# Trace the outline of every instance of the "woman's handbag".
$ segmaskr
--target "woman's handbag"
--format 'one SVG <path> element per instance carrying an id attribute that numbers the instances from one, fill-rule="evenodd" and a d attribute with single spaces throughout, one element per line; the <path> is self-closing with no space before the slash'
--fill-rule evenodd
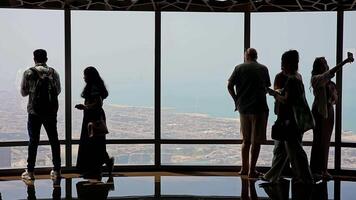
<path id="1" fill-rule="evenodd" d="M 87 126 L 88 130 L 88 134 L 90 138 L 92 137 L 103 136 L 109 133 L 106 123 L 105 117 L 102 115 L 99 120 L 90 121 Z M 103 102 L 102 103 L 102 99 L 100 96 L 100 106 L 102 106 Z"/>
<path id="2" fill-rule="evenodd" d="M 289 141 L 295 139 L 298 134 L 298 128 L 294 120 L 284 119 L 283 120 L 278 118 L 277 119 L 271 128 L 271 135 L 272 139 L 280 141 Z"/>
<path id="3" fill-rule="evenodd" d="M 279 119 L 278 118 L 272 126 L 271 129 L 271 135 L 272 139 L 280 141 L 282 141 L 286 140 L 287 129 L 287 125 L 286 125 L 285 121 Z"/>
<path id="4" fill-rule="evenodd" d="M 90 138 L 93 137 L 99 136 L 103 136 L 109 133 L 106 123 L 104 119 L 101 119 L 96 121 L 90 122 L 88 124 L 88 134 Z"/>
<path id="5" fill-rule="evenodd" d="M 292 107 L 293 109 L 294 118 L 300 131 L 303 133 L 309 130 L 314 128 L 315 124 L 314 118 L 306 100 L 305 96 L 301 97 L 303 98 L 297 105 Z"/>

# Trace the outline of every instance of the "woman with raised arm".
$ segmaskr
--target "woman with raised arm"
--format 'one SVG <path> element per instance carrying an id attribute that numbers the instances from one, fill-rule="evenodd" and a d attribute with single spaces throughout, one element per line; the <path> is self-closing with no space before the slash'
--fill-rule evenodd
<path id="1" fill-rule="evenodd" d="M 109 174 L 110 176 L 113 168 L 114 159 L 110 158 L 106 150 L 106 138 L 105 134 L 97 135 L 93 127 L 95 122 L 102 121 L 106 121 L 105 113 L 102 107 L 103 105 L 103 100 L 108 97 L 108 92 L 103 81 L 95 67 L 89 66 L 84 71 L 84 80 L 86 83 L 81 95 L 85 99 L 83 104 L 78 104 L 74 107 L 84 111 L 82 127 L 77 160 L 77 167 L 82 177 L 91 180 L 101 180 L 102 175 L 101 172 L 102 165 L 105 163 L 108 168 Z M 96 128 L 97 131 L 100 128 Z"/>
<path id="2" fill-rule="evenodd" d="M 336 88 L 336 84 L 331 80 L 334 76 L 336 72 L 342 68 L 346 63 L 355 61 L 354 60 L 350 52 L 348 58 L 343 61 L 331 69 L 330 70 L 325 57 L 317 57 L 313 63 L 313 67 L 311 81 L 311 87 L 313 88 L 314 100 L 312 107 L 312 111 L 315 121 L 315 126 L 313 130 L 313 142 L 312 146 L 311 155 L 310 166 L 315 180 L 317 181 L 322 179 L 327 180 L 332 179 L 332 176 L 327 171 L 330 142 L 331 137 L 334 125 L 334 110 L 333 105 L 335 105 L 338 99 L 338 96 Z"/>

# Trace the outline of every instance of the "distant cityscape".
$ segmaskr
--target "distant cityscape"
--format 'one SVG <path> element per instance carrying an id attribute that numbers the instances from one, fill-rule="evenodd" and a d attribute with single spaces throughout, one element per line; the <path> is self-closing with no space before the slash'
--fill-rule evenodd
<path id="1" fill-rule="evenodd" d="M 179 113 L 172 109 L 168 109 L 162 108 L 162 138 L 169 139 L 238 139 L 241 137 L 239 133 L 239 122 L 238 118 L 226 118 L 212 117 L 208 115 L 196 113 Z M 241 165 L 241 160 L 240 151 L 241 145 L 236 144 L 226 145 L 217 144 L 201 145 L 177 145 L 162 145 L 162 164 L 169 165 Z M 118 105 L 105 105 L 108 126 L 110 131 L 108 139 L 154 139 L 154 112 L 153 108 Z M 0 91 L 0 121 L 0 141 L 28 141 L 26 123 L 27 119 L 26 106 L 26 98 L 21 98 L 12 92 Z M 116 157 L 116 164 L 129 165 L 134 165 L 139 164 L 150 165 L 154 164 L 154 144 L 143 144 L 131 145 L 109 144 L 108 149 L 109 153 Z M 26 167 L 27 151 L 27 147 L 2 147 L 0 150 L 0 168 L 22 168 Z M 343 148 L 342 153 L 342 168 L 356 169 L 356 151 L 351 148 Z M 51 159 L 51 152 L 49 146 L 40 146 L 37 158 L 37 166 L 52 166 Z M 273 146 L 265 145 L 262 148 L 258 165 L 263 166 L 270 166 L 272 158 Z M 73 109 L 73 125 L 73 139 L 79 139 L 82 119 L 82 112 Z M 60 110 L 58 114 L 58 129 L 60 139 L 64 139 L 64 108 L 62 99 Z M 349 131 L 343 133 L 343 140 L 356 142 L 356 135 Z M 334 156 L 334 149 L 331 148 L 330 153 L 329 166 L 333 168 Z M 76 162 L 76 154 L 78 145 L 73 145 L 73 166 Z M 310 130 L 304 135 L 304 140 L 308 141 L 312 140 L 312 134 Z M 47 140 L 47 136 L 42 129 L 41 140 Z M 269 125 L 267 134 L 270 140 L 270 127 Z M 305 147 L 308 154 L 310 154 L 310 147 Z M 62 156 L 64 159 L 64 149 L 62 145 Z"/>

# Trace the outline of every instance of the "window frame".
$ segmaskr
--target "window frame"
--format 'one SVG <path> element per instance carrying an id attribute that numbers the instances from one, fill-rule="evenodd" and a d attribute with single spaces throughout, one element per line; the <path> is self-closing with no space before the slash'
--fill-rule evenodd
<path id="1" fill-rule="evenodd" d="M 222 171 L 226 170 L 231 171 L 236 171 L 239 166 L 216 166 L 166 165 L 162 165 L 161 160 L 161 146 L 165 144 L 242 144 L 242 139 L 209 139 L 205 140 L 193 139 L 162 139 L 161 136 L 161 12 L 155 11 L 155 29 L 154 72 L 154 139 L 112 139 L 106 140 L 108 144 L 154 144 L 154 165 L 145 165 L 115 166 L 116 170 L 125 171 L 148 171 L 171 170 L 196 171 L 213 170 Z M 64 10 L 65 66 L 65 140 L 60 140 L 60 144 L 65 145 L 65 159 L 61 158 L 65 161 L 65 166 L 63 171 L 74 171 L 74 167 L 72 164 L 72 145 L 79 144 L 79 140 L 72 140 L 72 91 L 71 72 L 72 68 L 71 63 L 71 9 L 67 6 Z M 350 142 L 342 142 L 341 138 L 342 116 L 342 70 L 337 72 L 336 77 L 337 88 L 340 96 L 336 109 L 335 126 L 335 142 L 331 142 L 331 146 L 335 148 L 335 156 L 334 169 L 330 171 L 336 174 L 345 175 L 349 175 L 356 172 L 356 170 L 346 170 L 341 168 L 341 152 L 342 148 L 356 148 L 356 143 Z M 343 52 L 344 10 L 337 10 L 337 37 L 335 38 L 336 44 L 336 59 L 338 63 L 342 61 Z M 251 12 L 244 12 L 244 49 L 250 48 L 251 18 Z M 27 146 L 28 141 L 1 141 L 0 147 L 4 147 Z M 0 175 L 17 174 L 23 169 L 0 169 Z M 273 145 L 273 140 L 268 140 L 262 145 Z M 41 141 L 39 145 L 49 145 L 49 141 Z M 50 168 L 40 168 L 39 173 L 47 171 Z M 312 142 L 306 141 L 302 145 L 311 146 Z M 263 167 L 259 168 L 266 170 L 269 168 Z"/>

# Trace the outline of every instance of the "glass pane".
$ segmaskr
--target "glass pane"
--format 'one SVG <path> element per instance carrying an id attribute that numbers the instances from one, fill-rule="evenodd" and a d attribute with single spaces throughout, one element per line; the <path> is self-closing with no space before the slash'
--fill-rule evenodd
<path id="1" fill-rule="evenodd" d="M 197 144 L 190 145 L 190 144 L 169 144 L 165 145 L 162 145 L 161 151 L 162 161 L 162 165 L 224 165 L 241 165 L 241 145 L 217 145 L 211 144 L 207 145 Z"/>
<path id="2" fill-rule="evenodd" d="M 115 164 L 118 165 L 153 165 L 154 163 L 154 145 L 148 144 L 108 144 L 107 147 L 107 151 L 109 155 L 115 157 Z M 75 167 L 77 161 L 78 145 L 73 145 L 73 159 L 72 163 Z"/>
<path id="3" fill-rule="evenodd" d="M 74 105 L 83 101 L 80 95 L 84 86 L 83 71 L 86 67 L 91 66 L 96 67 L 104 81 L 109 92 L 109 96 L 104 102 L 108 125 L 110 133 L 107 138 L 125 139 L 142 138 L 153 138 L 154 124 L 153 104 L 154 98 L 154 13 L 150 12 L 128 12 L 72 11 L 72 61 L 73 117 L 73 138 L 78 139 L 80 135 L 82 116 L 82 112 L 74 109 Z"/>
<path id="4" fill-rule="evenodd" d="M 24 147 L 1 147 L 0 150 L 0 169 L 19 168 L 26 168 L 27 166 L 28 147 Z M 52 158 L 51 147 L 48 145 L 40 145 L 37 152 L 36 167 L 53 167 Z M 64 145 L 61 145 L 61 156 L 62 166 L 64 166 L 65 160 L 65 149 Z"/>
<path id="5" fill-rule="evenodd" d="M 346 199 L 344 200 L 349 199 L 353 199 L 355 198 L 355 194 L 356 182 L 348 181 L 342 181 L 341 184 L 341 198 L 339 199 Z"/>
<path id="6" fill-rule="evenodd" d="M 1 38 L 0 41 L 0 101 L 2 102 L 0 105 L 0 141 L 28 140 L 27 127 L 27 103 L 28 97 L 22 97 L 20 94 L 20 86 L 23 73 L 26 69 L 34 66 L 33 55 L 33 51 L 40 48 L 45 49 L 48 55 L 48 65 L 56 69 L 60 76 L 62 85 L 62 91 L 59 97 L 59 101 L 60 105 L 58 115 L 58 130 L 60 139 L 64 139 L 64 73 L 64 11 L 50 10 L 3 9 L 0 9 Z M 42 128 L 42 140 L 48 140 L 47 136 Z"/>
<path id="7" fill-rule="evenodd" d="M 162 122 L 162 138 L 167 139 L 193 139 L 237 139 L 239 134 L 237 115 L 234 111 L 233 102 L 226 88 L 227 81 L 233 70 L 235 65 L 243 61 L 243 44 L 244 38 L 243 23 L 244 19 L 242 13 L 178 13 L 171 12 L 162 14 Z"/>
<path id="8" fill-rule="evenodd" d="M 272 163 L 274 146 L 272 145 L 262 145 L 261 148 L 260 154 L 257 162 L 257 166 L 271 167 Z M 335 155 L 334 151 L 334 147 L 330 147 L 329 153 L 328 166 L 329 169 L 334 169 L 334 155 Z M 311 146 L 303 146 L 303 148 L 305 151 L 308 157 L 309 162 L 310 160 L 311 150 Z"/>
<path id="9" fill-rule="evenodd" d="M 335 159 L 335 149 L 334 147 L 330 147 L 329 152 L 328 167 L 328 169 L 334 169 Z"/>
<path id="10" fill-rule="evenodd" d="M 341 168 L 343 169 L 347 169 L 356 170 L 356 148 L 342 148 L 341 155 Z"/>
<path id="11" fill-rule="evenodd" d="M 334 169 L 334 165 L 335 161 L 334 162 L 335 156 L 335 150 L 334 152 L 335 148 L 334 147 L 330 147 L 329 152 L 328 165 L 328 169 Z M 312 147 L 310 146 L 305 146 L 303 147 L 308 157 L 309 162 L 310 161 L 311 151 Z"/>
<path id="12" fill-rule="evenodd" d="M 257 166 L 271 167 L 272 163 L 273 153 L 274 146 L 272 145 L 261 145 L 261 148 L 258 160 L 257 161 Z"/>
<path id="13" fill-rule="evenodd" d="M 299 67 L 299 71 L 303 77 L 306 95 L 310 108 L 314 98 L 310 85 L 310 81 L 313 62 L 316 57 L 324 56 L 331 67 L 335 66 L 336 44 L 336 12 L 327 12 L 307 13 L 309 12 L 297 13 L 290 12 L 286 13 L 253 13 L 251 16 L 251 46 L 257 49 L 258 53 L 258 62 L 266 65 L 269 69 L 272 84 L 276 74 L 280 72 L 281 55 L 286 51 L 290 49 L 294 49 L 298 50 L 300 58 Z M 268 96 L 268 104 L 270 109 L 269 122 L 269 126 L 275 121 L 276 117 L 273 112 L 274 106 L 274 99 Z M 313 140 L 311 131 L 304 135 L 304 140 Z"/>
<path id="14" fill-rule="evenodd" d="M 342 136 L 342 141 L 347 142 L 356 142 L 356 123 L 354 123 L 356 106 L 355 104 L 356 100 L 355 90 L 356 92 L 355 77 L 356 71 L 355 66 L 356 66 L 355 62 L 347 65 L 343 68 L 343 82 L 342 105 L 342 131 L 343 129 Z M 352 52 L 356 59 L 356 46 L 355 33 L 356 29 L 354 25 L 355 20 L 356 16 L 356 11 L 345 12 L 344 19 L 344 58 L 346 58 L 346 52 Z"/>

